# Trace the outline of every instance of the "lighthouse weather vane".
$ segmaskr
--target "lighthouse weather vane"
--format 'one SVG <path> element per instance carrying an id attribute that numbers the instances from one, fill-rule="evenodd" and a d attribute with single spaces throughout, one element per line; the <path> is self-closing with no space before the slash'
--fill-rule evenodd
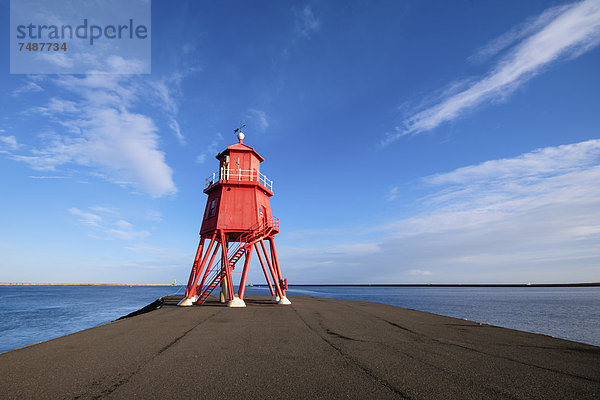
<path id="1" fill-rule="evenodd" d="M 240 127 L 235 129 L 234 132 L 235 133 L 241 132 L 242 130 L 246 125 L 241 122 L 243 121 L 240 121 Z"/>

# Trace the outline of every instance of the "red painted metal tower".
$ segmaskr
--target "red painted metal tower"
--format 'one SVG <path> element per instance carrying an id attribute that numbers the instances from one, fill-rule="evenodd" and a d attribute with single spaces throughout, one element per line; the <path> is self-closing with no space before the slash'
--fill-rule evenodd
<path id="1" fill-rule="evenodd" d="M 238 137 L 239 143 L 232 145 L 216 156 L 219 161 L 219 173 L 214 173 L 207 179 L 204 191 L 208 196 L 200 233 L 200 240 L 188 282 L 185 297 L 178 305 L 183 306 L 204 303 L 217 287 L 221 284 L 221 293 L 229 297 L 228 307 L 245 307 L 244 294 L 252 252 L 256 251 L 273 299 L 280 304 L 291 304 L 286 295 L 287 279 L 283 279 L 275 247 L 274 237 L 279 231 L 279 220 L 271 215 L 269 199 L 273 194 L 272 188 L 273 182 L 260 172 L 260 163 L 265 160 L 251 147 L 243 144 L 244 135 L 240 127 Z M 245 258 L 237 295 L 235 295 L 232 273 L 241 258 Z M 216 257 L 220 249 L 220 257 Z"/>

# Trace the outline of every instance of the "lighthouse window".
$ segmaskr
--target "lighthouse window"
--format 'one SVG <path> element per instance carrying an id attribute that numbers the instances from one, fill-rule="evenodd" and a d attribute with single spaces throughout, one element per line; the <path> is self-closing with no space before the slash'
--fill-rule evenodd
<path id="1" fill-rule="evenodd" d="M 215 216 L 216 212 L 216 199 L 213 199 L 210 204 L 208 215 L 208 218 Z"/>

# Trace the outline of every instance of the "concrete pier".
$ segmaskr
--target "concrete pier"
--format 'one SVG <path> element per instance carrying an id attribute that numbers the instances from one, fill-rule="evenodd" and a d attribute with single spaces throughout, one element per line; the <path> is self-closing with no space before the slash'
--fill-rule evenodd
<path id="1" fill-rule="evenodd" d="M 353 399 L 600 399 L 600 347 L 593 346 L 375 303 L 308 297 L 293 297 L 291 306 L 273 305 L 266 296 L 247 296 L 245 309 L 227 307 L 214 300 L 202 306 L 180 308 L 175 306 L 180 297 L 168 297 L 159 309 L 0 355 L 0 399 L 167 399 L 172 398 Z"/>

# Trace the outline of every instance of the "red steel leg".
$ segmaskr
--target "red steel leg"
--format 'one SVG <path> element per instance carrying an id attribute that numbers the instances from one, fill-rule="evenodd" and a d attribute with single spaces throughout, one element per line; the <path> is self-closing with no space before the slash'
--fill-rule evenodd
<path id="1" fill-rule="evenodd" d="M 216 234 L 213 234 L 210 243 L 199 267 L 193 282 L 188 298 L 191 298 L 197 295 L 197 283 L 208 258 L 208 256 L 211 250 L 216 238 Z"/>
<path id="2" fill-rule="evenodd" d="M 210 268 L 218 251 L 220 244 L 217 242 L 209 262 L 208 263 L 203 277 L 201 282 L 197 287 L 201 288 L 202 289 L 205 283 L 207 277 L 210 271 Z"/>
<path id="3" fill-rule="evenodd" d="M 244 267 L 240 281 L 238 292 L 238 297 L 242 300 L 243 300 L 246 284 L 247 276 L 249 268 L 250 261 L 252 253 L 251 248 L 250 249 L 245 251 L 245 262 Z"/>
<path id="4" fill-rule="evenodd" d="M 228 248 L 224 233 L 221 230 L 221 240 L 223 256 L 224 260 L 226 260 L 225 265 L 225 269 L 227 280 L 228 292 L 230 300 L 234 299 L 233 283 L 232 281 L 231 270 L 228 255 Z"/>
<path id="5" fill-rule="evenodd" d="M 203 246 L 205 241 L 205 237 L 201 237 L 196 254 L 193 265 L 187 285 L 185 295 L 186 298 L 188 298 L 191 290 L 191 285 L 194 280 L 195 276 L 198 272 L 198 263 L 200 260 L 201 255 L 202 257 Z"/>
<path id="6" fill-rule="evenodd" d="M 279 280 L 282 292 L 284 297 L 286 297 L 285 289 L 281 272 L 275 247 L 273 237 L 270 236 L 267 238 L 270 244 L 270 248 L 271 250 L 273 262 L 275 266 Z"/>
<path id="7" fill-rule="evenodd" d="M 280 286 L 277 280 L 277 276 L 275 271 L 272 265 L 270 260 L 263 240 L 261 239 L 260 241 L 263 252 L 265 256 L 265 258 L 269 267 L 269 269 L 274 280 L 274 285 L 276 290 L 277 296 L 282 297 L 283 297 L 280 287 Z"/>
<path id="8" fill-rule="evenodd" d="M 266 269 L 261 256 L 259 249 L 257 244 L 255 243 L 254 245 L 263 271 L 270 290 L 272 296 L 275 296 L 275 292 L 271 283 Z"/>

